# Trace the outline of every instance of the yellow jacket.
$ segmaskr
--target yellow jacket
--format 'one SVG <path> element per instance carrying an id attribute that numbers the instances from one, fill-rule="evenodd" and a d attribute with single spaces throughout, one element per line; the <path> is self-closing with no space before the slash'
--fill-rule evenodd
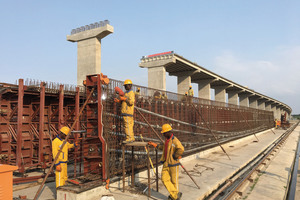
<path id="1" fill-rule="evenodd" d="M 168 144 L 168 146 L 167 157 L 165 158 L 164 154 L 165 148 L 165 144 L 161 144 L 157 147 L 161 150 L 163 150 L 163 153 L 160 162 L 167 166 L 171 167 L 174 166 L 180 165 L 178 158 L 178 157 L 182 155 L 184 151 L 184 148 L 179 140 L 173 135 Z"/>
<path id="2" fill-rule="evenodd" d="M 194 92 L 193 89 L 189 89 L 188 92 L 188 96 L 194 96 Z"/>
<path id="3" fill-rule="evenodd" d="M 68 160 L 68 149 L 73 148 L 74 146 L 74 144 L 70 144 L 68 141 L 64 146 L 64 147 L 57 160 L 55 164 L 55 165 L 59 165 L 61 163 L 66 163 Z M 59 138 L 59 136 L 58 136 L 53 140 L 52 145 L 53 160 L 55 158 L 60 148 L 64 141 L 63 139 Z"/>
<path id="4" fill-rule="evenodd" d="M 122 101 L 121 108 L 121 115 L 126 116 L 133 116 L 134 112 L 134 105 L 135 99 L 135 95 L 132 89 L 130 90 L 125 92 L 125 96 L 127 99 L 126 101 Z"/>

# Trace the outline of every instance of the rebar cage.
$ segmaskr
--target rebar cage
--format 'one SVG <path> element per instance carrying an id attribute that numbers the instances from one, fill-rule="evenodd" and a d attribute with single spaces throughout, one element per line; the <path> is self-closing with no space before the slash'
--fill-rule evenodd
<path id="1" fill-rule="evenodd" d="M 84 111 L 74 129 L 70 142 L 81 137 L 81 145 L 69 154 L 69 159 L 74 165 L 74 175 L 76 176 L 82 172 L 85 174 L 96 173 L 103 179 L 111 178 L 120 175 L 122 171 L 122 155 L 121 146 L 125 136 L 122 126 L 122 118 L 120 114 L 120 104 L 114 102 L 114 98 L 118 97 L 114 90 L 115 87 L 123 88 L 123 82 L 111 79 L 108 84 L 101 84 L 102 75 L 87 76 L 86 87 L 65 86 L 60 84 L 40 82 L 31 80 L 27 81 L 19 80 L 18 85 L 6 84 L 0 84 L 0 162 L 19 166 L 19 172 L 25 173 L 27 169 L 46 168 L 52 163 L 51 140 L 59 133 L 59 129 L 63 126 L 71 126 L 79 114 L 79 110 L 82 106 L 92 88 L 96 88 Z M 136 91 L 139 87 L 141 92 L 136 92 L 135 99 L 134 130 L 136 141 L 153 141 L 159 143 L 160 141 L 143 117 L 147 120 L 153 129 L 159 134 L 164 123 L 168 123 L 172 126 L 174 135 L 180 140 L 185 148 L 185 156 L 217 144 L 212 132 L 221 143 L 274 127 L 273 112 L 208 100 L 199 98 L 189 97 L 175 93 L 153 89 L 137 85 L 133 85 L 131 90 Z M 144 148 L 135 148 L 136 172 L 146 167 L 147 154 Z M 130 169 L 131 151 L 125 151 L 126 168 Z M 152 159 L 155 155 L 154 151 L 149 151 Z"/>

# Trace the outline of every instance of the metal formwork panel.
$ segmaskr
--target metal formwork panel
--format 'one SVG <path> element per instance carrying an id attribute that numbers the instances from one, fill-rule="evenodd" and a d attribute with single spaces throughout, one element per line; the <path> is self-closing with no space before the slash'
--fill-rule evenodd
<path id="1" fill-rule="evenodd" d="M 0 153 L 7 156 L 0 160 L 1 163 L 18 164 L 24 165 L 24 169 L 31 167 L 47 167 L 52 160 L 51 141 L 59 131 L 60 127 L 66 125 L 70 127 L 78 114 L 81 105 L 94 87 L 92 97 L 88 102 L 86 109 L 80 118 L 80 122 L 75 126 L 75 131 L 86 130 L 86 133 L 75 134 L 71 139 L 82 137 L 82 148 L 75 149 L 74 153 L 70 151 L 70 161 L 77 163 L 83 162 L 84 169 L 79 168 L 79 172 L 98 174 L 103 179 L 116 176 L 121 173 L 121 143 L 125 137 L 122 125 L 122 118 L 120 114 L 120 105 L 113 101 L 117 96 L 113 90 L 117 86 L 123 89 L 123 82 L 112 79 L 108 85 L 101 84 L 101 75 L 87 76 L 86 85 L 86 92 L 82 92 L 78 89 L 70 91 L 66 86 L 52 86 L 40 84 L 30 89 L 19 81 L 19 85 L 15 85 L 1 93 L 0 114 Z M 190 154 L 216 144 L 215 140 L 210 131 L 214 133 L 221 142 L 248 135 L 272 127 L 273 123 L 272 112 L 237 106 L 196 98 L 187 100 L 185 96 L 174 93 L 133 85 L 133 91 L 140 87 L 142 91 L 136 97 L 135 105 L 154 129 L 160 134 L 162 124 L 167 123 L 172 124 L 174 133 L 182 142 L 185 148 L 185 154 Z M 146 142 L 151 141 L 159 142 L 159 140 L 141 116 L 135 111 L 134 116 L 134 131 L 136 140 L 141 141 L 141 134 Z M 140 169 L 145 167 L 146 151 L 142 148 L 136 152 L 136 167 Z M 130 169 L 130 163 L 131 151 L 127 151 L 125 158 L 126 167 Z M 153 95 L 158 92 L 167 98 L 158 98 Z M 25 149 L 20 148 L 18 144 L 24 145 Z M 150 152 L 150 156 L 154 158 L 154 152 Z M 77 170 L 75 165 L 74 174 L 76 175 Z"/>

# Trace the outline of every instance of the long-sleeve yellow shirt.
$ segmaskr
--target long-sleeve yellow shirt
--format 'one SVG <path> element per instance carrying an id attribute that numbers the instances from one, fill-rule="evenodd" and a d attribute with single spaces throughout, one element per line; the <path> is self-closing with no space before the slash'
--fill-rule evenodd
<path id="1" fill-rule="evenodd" d="M 59 165 L 61 163 L 66 163 L 68 160 L 68 151 L 69 149 L 74 147 L 74 144 L 70 144 L 68 141 L 64 146 L 61 153 L 60 154 L 56 162 L 55 161 L 55 165 Z M 64 140 L 58 136 L 53 140 L 52 145 L 53 160 L 55 158 L 64 141 Z"/>
<path id="2" fill-rule="evenodd" d="M 126 116 L 133 116 L 134 112 L 134 105 L 135 99 L 135 95 L 132 89 L 130 90 L 125 92 L 125 97 L 127 98 L 126 101 L 122 101 L 121 108 L 121 115 Z"/>

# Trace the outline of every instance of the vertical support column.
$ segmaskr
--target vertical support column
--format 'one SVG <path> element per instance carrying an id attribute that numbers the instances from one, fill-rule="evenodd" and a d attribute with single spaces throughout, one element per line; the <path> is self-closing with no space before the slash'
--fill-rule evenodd
<path id="1" fill-rule="evenodd" d="M 19 79 L 18 94 L 18 108 L 17 127 L 17 149 L 16 154 L 17 158 L 16 159 L 16 163 L 18 167 L 20 172 L 24 172 L 24 166 L 22 163 L 22 134 L 23 116 L 23 107 L 24 89 L 24 83 L 23 79 Z"/>
<path id="2" fill-rule="evenodd" d="M 166 90 L 166 70 L 164 66 L 159 66 L 161 67 L 154 67 L 148 68 L 148 87 L 160 90 Z"/>
<path id="3" fill-rule="evenodd" d="M 187 92 L 189 89 L 190 84 L 191 86 L 191 76 L 187 75 L 185 76 L 178 76 L 177 79 L 177 93 L 182 94 L 184 95 L 186 91 Z"/>
<path id="4" fill-rule="evenodd" d="M 238 91 L 234 91 L 232 90 L 227 92 L 228 94 L 228 102 L 229 104 L 238 105 Z"/>
<path id="5" fill-rule="evenodd" d="M 271 102 L 265 102 L 265 110 L 269 111 L 273 111 L 271 109 Z"/>
<path id="6" fill-rule="evenodd" d="M 64 86 L 62 85 L 60 85 L 59 94 L 59 109 L 58 124 L 58 129 L 60 130 L 64 125 L 64 117 L 63 119 L 64 113 L 64 106 L 63 108 L 64 100 Z"/>
<path id="7" fill-rule="evenodd" d="M 67 36 L 67 40 L 73 42 L 77 42 L 77 85 L 83 85 L 83 80 L 85 80 L 87 75 L 96 74 L 101 74 L 101 39 L 112 33 L 113 33 L 113 27 L 108 24 L 101 27 L 95 28 Z"/>
<path id="8" fill-rule="evenodd" d="M 77 43 L 77 85 L 82 85 L 86 77 L 86 75 L 93 74 L 100 74 L 101 72 L 101 40 L 95 37 L 89 39 L 83 40 Z"/>
<path id="9" fill-rule="evenodd" d="M 216 86 L 214 87 L 215 91 L 215 101 L 224 102 L 225 104 L 226 100 L 226 91 L 225 89 L 229 86 Z"/>
<path id="10" fill-rule="evenodd" d="M 44 137 L 44 126 L 45 120 L 44 122 L 45 116 L 44 117 L 45 111 L 45 85 L 43 81 L 40 85 L 40 102 L 39 125 L 39 153 L 38 157 L 39 163 L 45 162 L 44 161 L 43 157 Z M 49 139 L 51 139 L 50 137 Z"/>
<path id="11" fill-rule="evenodd" d="M 242 106 L 249 107 L 249 99 L 248 98 L 249 94 L 242 93 L 238 95 L 239 97 L 239 105 Z"/>
<path id="12" fill-rule="evenodd" d="M 278 119 L 280 120 L 281 119 L 281 115 L 280 108 L 279 106 L 276 106 L 276 114 Z"/>
<path id="13" fill-rule="evenodd" d="M 75 119 L 79 116 L 80 108 L 80 94 L 79 87 L 76 87 L 75 102 Z M 78 147 L 75 148 L 74 165 L 74 177 L 78 176 L 77 175 L 77 167 L 78 151 Z M 77 131 L 79 131 L 80 127 L 80 118 L 79 118 L 76 124 L 74 129 Z M 80 160 L 79 166 L 80 164 L 79 170 L 79 174 L 81 174 L 81 165 L 82 160 Z M 75 141 L 78 141 L 78 134 L 75 134 Z M 82 147 L 82 143 L 81 141 L 80 147 Z"/>
<path id="14" fill-rule="evenodd" d="M 251 97 L 249 97 L 249 107 L 256 109 L 258 108 L 257 97 L 255 96 Z"/>
<path id="15" fill-rule="evenodd" d="M 197 81 L 198 85 L 198 97 L 201 98 L 211 100 L 211 94 L 210 90 L 211 88 L 210 83 L 213 82 L 213 79 L 203 79 L 205 80 L 201 80 Z"/>
<path id="16" fill-rule="evenodd" d="M 102 150 L 102 179 L 105 180 L 106 180 L 108 176 L 108 172 L 107 149 L 107 144 L 103 136 L 103 131 L 102 114 L 103 110 L 102 99 L 102 87 L 101 78 L 100 74 L 97 74 L 97 88 L 98 112 L 98 136 L 101 142 Z"/>
<path id="17" fill-rule="evenodd" d="M 276 104 L 271 104 L 271 111 L 273 111 L 274 118 L 278 120 L 278 117 L 276 111 Z"/>
<path id="18" fill-rule="evenodd" d="M 257 101 L 258 105 L 258 109 L 265 110 L 266 110 L 266 103 L 264 99 L 261 99 Z"/>

